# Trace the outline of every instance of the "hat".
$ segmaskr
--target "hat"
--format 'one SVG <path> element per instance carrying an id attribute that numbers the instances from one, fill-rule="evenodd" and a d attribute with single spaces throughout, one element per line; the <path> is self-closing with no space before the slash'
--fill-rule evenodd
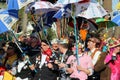
<path id="1" fill-rule="evenodd" d="M 37 33 L 35 32 L 31 34 L 30 37 L 32 37 L 38 39 L 39 37 Z"/>
<path id="2" fill-rule="evenodd" d="M 91 41 L 96 43 L 100 43 L 100 40 L 98 38 L 92 37 L 93 38 L 89 38 L 88 41 Z"/>
<path id="3" fill-rule="evenodd" d="M 52 44 L 57 44 L 58 42 L 58 38 L 57 40 L 56 38 L 52 40 L 51 43 Z"/>
<path id="4" fill-rule="evenodd" d="M 63 40 L 58 40 L 58 43 L 61 44 L 68 44 L 68 40 L 66 39 L 61 39 Z"/>
<path id="5" fill-rule="evenodd" d="M 108 41 L 108 46 L 109 48 L 113 48 L 119 46 L 120 46 L 120 39 L 117 39 L 113 38 Z"/>

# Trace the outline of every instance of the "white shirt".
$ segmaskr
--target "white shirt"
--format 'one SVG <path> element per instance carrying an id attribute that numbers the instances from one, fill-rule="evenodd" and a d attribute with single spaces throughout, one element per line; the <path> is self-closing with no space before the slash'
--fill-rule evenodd
<path id="1" fill-rule="evenodd" d="M 95 65 L 98 59 L 100 54 L 101 54 L 101 51 L 97 50 L 99 51 L 96 51 L 95 55 L 93 57 L 92 61 L 93 65 Z M 92 53 L 95 53 L 93 52 L 97 49 L 95 48 L 91 50 L 92 51 L 87 54 L 91 56 Z"/>

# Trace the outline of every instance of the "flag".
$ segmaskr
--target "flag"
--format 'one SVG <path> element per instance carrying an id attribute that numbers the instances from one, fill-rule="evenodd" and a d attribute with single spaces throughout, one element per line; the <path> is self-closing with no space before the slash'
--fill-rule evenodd
<path id="1" fill-rule="evenodd" d="M 53 17 L 54 18 L 61 19 L 63 17 L 69 17 L 71 14 L 71 4 L 68 4 L 66 5 L 57 12 Z"/>
<path id="2" fill-rule="evenodd" d="M 43 23 L 44 27 L 47 26 L 48 27 L 52 27 L 52 25 L 55 20 L 53 17 L 56 12 L 57 11 L 52 11 L 50 12 L 49 12 L 43 15 Z"/>

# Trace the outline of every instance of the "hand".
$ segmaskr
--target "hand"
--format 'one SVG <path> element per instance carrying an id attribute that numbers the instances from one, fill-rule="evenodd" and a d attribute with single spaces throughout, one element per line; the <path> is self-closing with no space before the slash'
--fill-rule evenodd
<path id="1" fill-rule="evenodd" d="M 71 68 L 67 68 L 66 71 L 71 74 L 72 72 L 73 74 L 73 69 Z"/>
<path id="2" fill-rule="evenodd" d="M 59 64 L 59 61 L 57 60 L 54 61 L 55 64 Z"/>
<path id="3" fill-rule="evenodd" d="M 35 65 L 33 64 L 29 66 L 31 70 L 35 70 Z"/>
<path id="4" fill-rule="evenodd" d="M 48 68 L 51 68 L 52 70 L 53 66 L 51 63 L 49 63 L 47 64 Z"/>
<path id="5" fill-rule="evenodd" d="M 65 67 L 65 64 L 64 63 L 60 63 L 59 65 L 58 63 L 59 68 L 61 68 Z"/>
<path id="6" fill-rule="evenodd" d="M 83 70 L 83 68 L 79 65 L 76 66 L 77 70 Z"/>

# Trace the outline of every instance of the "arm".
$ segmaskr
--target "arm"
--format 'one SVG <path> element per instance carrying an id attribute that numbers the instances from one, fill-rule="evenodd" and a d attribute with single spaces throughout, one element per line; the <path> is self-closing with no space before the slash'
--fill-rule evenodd
<path id="1" fill-rule="evenodd" d="M 85 72 L 86 74 L 90 74 L 90 70 L 82 67 L 79 65 L 77 66 L 76 66 L 78 70 Z"/>
<path id="2" fill-rule="evenodd" d="M 93 71 L 93 67 L 92 60 L 90 56 L 87 56 L 86 59 L 87 63 L 86 68 L 79 66 L 81 65 L 78 66 L 77 64 L 77 69 L 80 70 L 84 72 L 88 75 L 92 75 Z"/>

